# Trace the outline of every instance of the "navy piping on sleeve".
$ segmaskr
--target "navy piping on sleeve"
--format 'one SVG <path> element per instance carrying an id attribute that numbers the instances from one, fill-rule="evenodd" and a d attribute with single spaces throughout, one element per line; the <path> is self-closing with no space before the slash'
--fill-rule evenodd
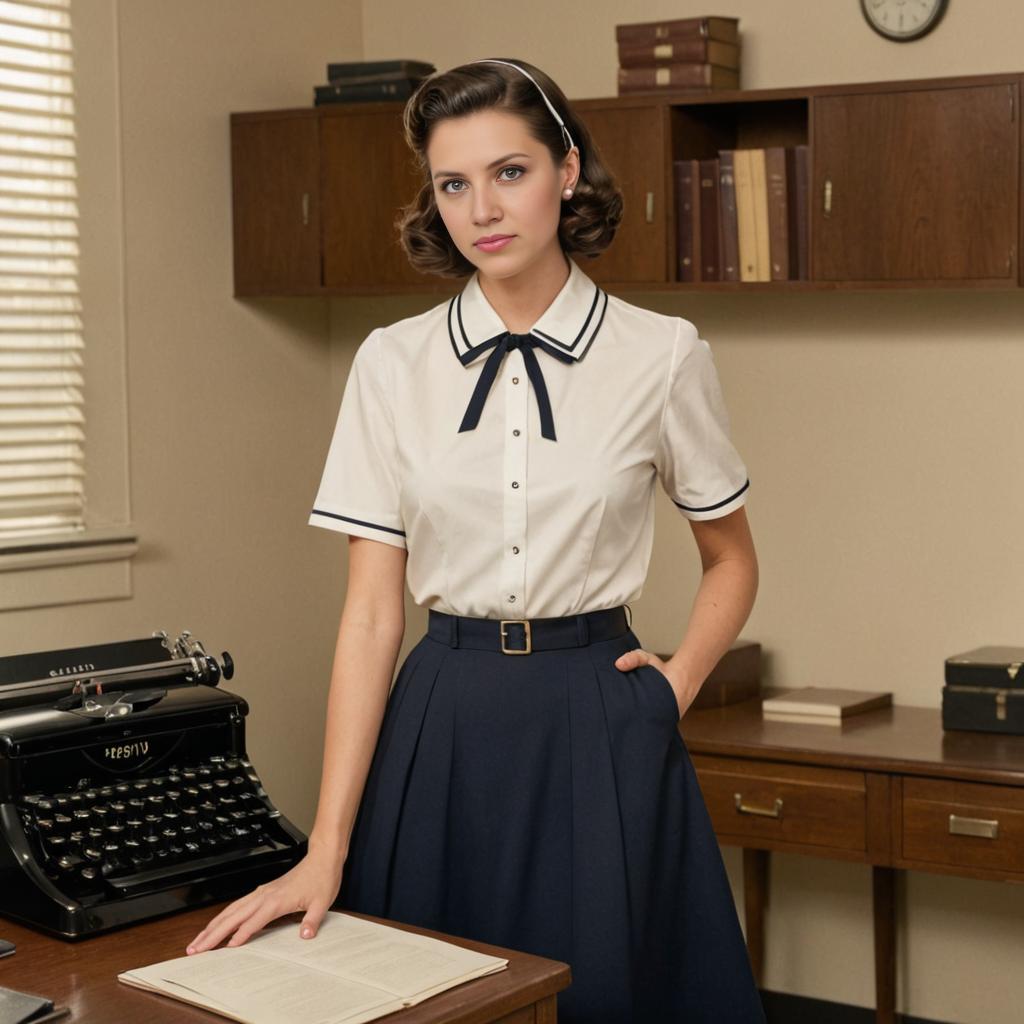
<path id="1" fill-rule="evenodd" d="M 708 506 L 698 507 L 687 506 L 672 499 L 674 503 L 682 510 L 699 512 L 708 511 L 718 508 L 732 501 L 746 490 L 750 484 L 749 478 L 741 488 L 729 497 L 717 503 Z"/>
<path id="2" fill-rule="evenodd" d="M 384 526 L 374 523 L 360 520 L 350 517 L 320 510 L 314 508 L 311 513 L 337 519 L 395 534 L 406 538 L 406 532 L 401 530 Z"/>

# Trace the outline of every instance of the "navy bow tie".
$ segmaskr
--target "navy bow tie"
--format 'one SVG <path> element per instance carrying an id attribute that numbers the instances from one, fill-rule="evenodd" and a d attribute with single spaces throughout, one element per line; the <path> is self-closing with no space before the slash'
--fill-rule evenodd
<path id="1" fill-rule="evenodd" d="M 516 334 L 506 332 L 485 343 L 482 347 L 495 346 L 483 366 L 458 432 L 476 429 L 488 394 L 507 351 L 517 348 L 521 349 L 528 376 L 536 393 L 543 437 L 552 440 L 556 440 L 552 410 L 542 371 L 533 349 L 538 346 L 565 363 L 572 363 L 574 358 L 531 334 Z"/>

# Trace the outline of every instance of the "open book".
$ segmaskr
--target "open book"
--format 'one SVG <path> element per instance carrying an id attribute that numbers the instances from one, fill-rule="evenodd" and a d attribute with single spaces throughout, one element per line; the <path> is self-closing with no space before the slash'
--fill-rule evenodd
<path id="1" fill-rule="evenodd" d="M 343 913 L 327 911 L 315 938 L 302 940 L 295 925 L 265 929 L 238 947 L 223 946 L 120 973 L 117 980 L 191 1003 L 246 1024 L 359 1024 L 378 1018 L 470 980 L 508 968 L 508 959 L 483 954 L 450 943 Z"/>

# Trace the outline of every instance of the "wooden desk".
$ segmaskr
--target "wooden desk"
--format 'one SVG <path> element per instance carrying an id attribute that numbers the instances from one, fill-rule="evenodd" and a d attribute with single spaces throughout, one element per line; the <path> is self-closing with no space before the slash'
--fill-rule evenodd
<path id="1" fill-rule="evenodd" d="M 769 850 L 856 861 L 872 865 L 877 1023 L 895 1022 L 895 887 L 903 869 L 912 869 L 984 879 L 1024 882 L 1024 736 L 943 730 L 939 708 L 898 706 L 861 713 L 840 726 L 763 721 L 760 697 L 721 708 L 689 709 L 679 724 L 720 843 L 743 847 L 745 916 L 748 947 L 758 985 L 762 982 L 764 955 L 764 910 L 768 893 Z M 765 688 L 763 698 L 779 691 Z"/>
<path id="2" fill-rule="evenodd" d="M 18 952 L 0 960 L 0 985 L 40 994 L 72 1008 L 67 1024 L 122 1024 L 126 1021 L 145 1021 L 149 1024 L 225 1021 L 224 1017 L 162 995 L 147 992 L 117 981 L 116 975 L 125 970 L 183 955 L 186 944 L 227 902 L 148 922 L 73 943 L 55 939 L 0 917 L 0 936 L 16 943 Z M 409 1024 L 556 1024 L 556 993 L 571 984 L 570 967 L 564 963 L 366 915 L 356 915 L 417 933 L 457 943 L 471 949 L 509 959 L 506 970 L 461 984 L 422 1003 L 379 1018 L 381 1022 L 400 1021 Z M 297 928 L 302 914 L 293 914 L 280 919 L 284 926 Z"/>

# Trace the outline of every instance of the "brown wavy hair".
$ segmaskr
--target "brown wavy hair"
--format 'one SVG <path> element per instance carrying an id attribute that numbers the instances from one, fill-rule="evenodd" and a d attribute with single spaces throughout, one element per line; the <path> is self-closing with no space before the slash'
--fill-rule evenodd
<path id="1" fill-rule="evenodd" d="M 561 166 L 567 154 L 561 129 L 533 82 L 514 68 L 492 63 L 471 63 L 433 74 L 420 83 L 407 102 L 403 112 L 404 137 L 424 178 L 416 197 L 402 209 L 395 222 L 401 246 L 414 270 L 446 277 L 466 277 L 476 269 L 453 242 L 437 209 L 426 151 L 433 128 L 443 120 L 490 109 L 513 113 L 523 118 L 532 137 L 547 147 L 556 166 Z M 546 73 L 524 61 L 513 59 L 535 78 L 567 127 L 579 151 L 580 171 L 571 200 L 562 200 L 558 236 L 563 251 L 594 258 L 610 246 L 623 213 L 622 193 L 602 160 L 588 130 L 556 83 Z"/>

